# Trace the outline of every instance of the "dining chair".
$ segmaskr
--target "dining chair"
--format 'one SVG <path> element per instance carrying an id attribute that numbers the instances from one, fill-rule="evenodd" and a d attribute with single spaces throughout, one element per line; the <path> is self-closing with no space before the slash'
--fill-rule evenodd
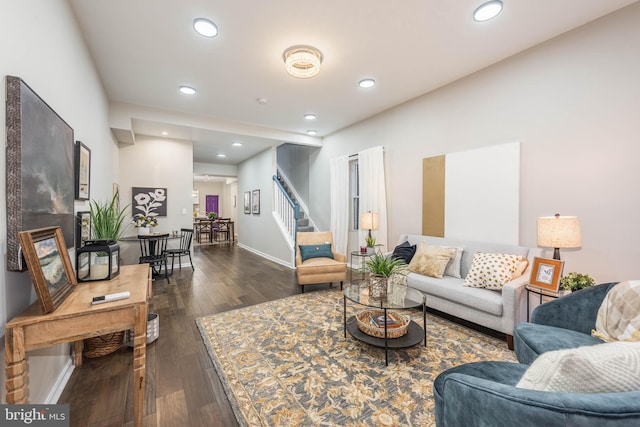
<path id="1" fill-rule="evenodd" d="M 208 220 L 197 220 L 194 224 L 194 229 L 196 236 L 196 242 L 201 243 L 203 236 L 208 236 L 210 243 L 212 240 L 212 234 L 211 222 Z"/>
<path id="2" fill-rule="evenodd" d="M 148 235 L 139 235 L 138 237 L 140 245 L 141 253 L 139 260 L 139 264 L 148 263 L 152 270 L 152 274 L 154 278 L 162 275 L 162 268 L 164 268 L 164 276 L 170 284 L 167 265 L 167 255 L 166 250 L 169 234 L 168 234 Z"/>
<path id="3" fill-rule="evenodd" d="M 225 237 L 224 241 L 225 240 L 230 240 L 229 237 L 230 236 L 229 231 L 229 226 L 230 218 L 219 218 L 217 222 L 217 226 L 214 230 L 214 238 L 216 241 L 219 240 L 219 235 L 221 235 Z"/>
<path id="4" fill-rule="evenodd" d="M 181 271 L 181 256 L 188 256 L 191 264 L 192 270 L 195 270 L 193 264 L 191 254 L 191 246 L 194 229 L 181 228 L 180 244 L 179 248 L 170 248 L 165 250 L 167 257 L 171 257 L 172 261 L 172 269 L 171 271 L 173 275 L 175 257 L 179 257 L 179 267 Z"/>

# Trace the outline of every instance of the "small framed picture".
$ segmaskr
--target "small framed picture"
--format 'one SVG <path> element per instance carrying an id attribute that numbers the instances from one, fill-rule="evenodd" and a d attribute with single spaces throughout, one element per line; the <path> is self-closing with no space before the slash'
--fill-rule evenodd
<path id="1" fill-rule="evenodd" d="M 251 193 L 250 191 L 246 191 L 245 193 L 244 191 L 244 213 L 246 214 L 250 214 L 251 212 Z"/>
<path id="2" fill-rule="evenodd" d="M 79 141 L 76 141 L 75 150 L 75 200 L 89 200 L 90 192 L 90 169 L 91 151 L 86 145 Z"/>
<path id="3" fill-rule="evenodd" d="M 563 260 L 547 259 L 535 257 L 530 279 L 530 284 L 535 287 L 557 293 L 559 289 L 560 278 L 563 267 Z"/>
<path id="4" fill-rule="evenodd" d="M 81 211 L 76 213 L 76 229 L 75 236 L 76 240 L 75 245 L 76 251 L 83 247 L 85 242 L 91 238 L 90 234 L 91 228 L 91 216 L 90 211 Z"/>
<path id="5" fill-rule="evenodd" d="M 252 195 L 252 214 L 260 214 L 260 190 L 253 190 Z"/>
<path id="6" fill-rule="evenodd" d="M 73 290 L 77 283 L 75 273 L 71 264 L 62 232 L 59 226 L 18 232 L 18 235 L 23 253 L 43 314 L 53 312 Z"/>

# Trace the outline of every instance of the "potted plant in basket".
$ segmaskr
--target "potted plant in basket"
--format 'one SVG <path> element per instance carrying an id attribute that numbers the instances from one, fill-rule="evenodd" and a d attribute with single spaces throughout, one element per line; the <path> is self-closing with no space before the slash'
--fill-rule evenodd
<path id="1" fill-rule="evenodd" d="M 388 280 L 392 275 L 401 273 L 400 268 L 405 265 L 404 261 L 390 256 L 387 256 L 378 251 L 371 256 L 365 263 L 365 269 L 370 275 L 368 280 L 369 284 L 369 294 L 372 299 L 385 299 L 387 292 L 387 284 Z"/>
<path id="2" fill-rule="evenodd" d="M 570 272 L 567 276 L 563 276 L 560 280 L 560 287 L 565 291 L 572 292 L 595 285 L 595 280 L 587 274 L 582 274 L 575 272 Z"/>

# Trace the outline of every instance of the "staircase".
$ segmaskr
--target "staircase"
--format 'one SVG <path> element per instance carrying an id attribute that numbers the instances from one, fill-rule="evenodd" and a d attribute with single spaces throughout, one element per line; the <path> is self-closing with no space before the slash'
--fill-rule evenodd
<path id="1" fill-rule="evenodd" d="M 286 193 L 293 202 L 298 206 L 299 212 L 297 223 L 297 231 L 301 232 L 305 232 L 314 231 L 314 227 L 309 224 L 309 220 L 306 216 L 306 213 L 302 209 L 296 199 L 294 194 L 291 190 L 287 183 L 286 183 L 278 173 L 277 179 L 280 184 Z"/>

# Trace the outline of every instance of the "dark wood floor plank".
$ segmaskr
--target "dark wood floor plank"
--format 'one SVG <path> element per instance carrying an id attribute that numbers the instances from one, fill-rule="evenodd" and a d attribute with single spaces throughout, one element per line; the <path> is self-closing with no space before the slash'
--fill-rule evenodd
<path id="1" fill-rule="evenodd" d="M 147 347 L 144 425 L 152 427 L 183 426 L 238 426 L 222 385 L 195 323 L 196 318 L 290 296 L 300 292 L 295 280 L 295 271 L 265 259 L 234 245 L 197 245 L 193 252 L 195 271 L 190 268 L 176 269 L 169 285 L 163 278 L 153 282 L 153 295 L 149 311 L 159 314 L 160 334 L 158 340 Z M 132 426 L 132 348 L 123 348 L 110 355 L 84 360 L 83 365 L 75 370 L 58 402 L 71 405 L 71 426 Z M 325 289 L 328 285 L 318 285 L 316 289 Z"/>

